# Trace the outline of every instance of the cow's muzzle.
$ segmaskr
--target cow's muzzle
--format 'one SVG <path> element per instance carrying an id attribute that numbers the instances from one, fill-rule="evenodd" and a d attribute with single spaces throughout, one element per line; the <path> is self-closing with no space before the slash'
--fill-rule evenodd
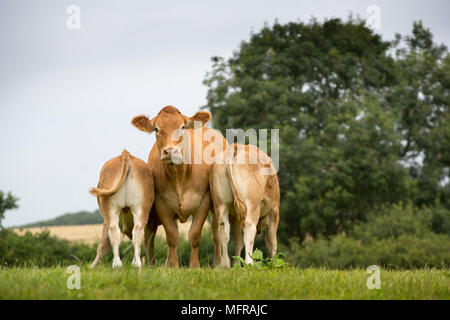
<path id="1" fill-rule="evenodd" d="M 163 162 L 175 164 L 181 164 L 182 162 L 182 156 L 180 151 L 179 148 L 175 147 L 167 147 L 163 149 L 161 153 L 161 159 Z"/>

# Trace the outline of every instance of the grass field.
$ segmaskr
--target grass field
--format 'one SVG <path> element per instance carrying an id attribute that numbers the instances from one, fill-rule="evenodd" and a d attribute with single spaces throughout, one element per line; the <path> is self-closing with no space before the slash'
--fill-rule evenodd
<path id="1" fill-rule="evenodd" d="M 366 285 L 368 276 L 364 270 L 337 271 L 322 269 L 305 269 L 289 268 L 264 270 L 234 269 L 229 270 L 208 268 L 196 269 L 183 268 L 179 269 L 171 269 L 163 267 L 145 268 L 137 270 L 128 265 L 119 270 L 112 270 L 110 266 L 103 265 L 94 270 L 90 270 L 85 266 L 80 267 L 81 290 L 70 290 L 65 286 L 69 275 L 64 267 L 46 268 L 0 268 L 0 299 L 450 299 L 450 270 L 423 270 L 395 271 L 381 270 L 381 289 L 369 290 Z"/>

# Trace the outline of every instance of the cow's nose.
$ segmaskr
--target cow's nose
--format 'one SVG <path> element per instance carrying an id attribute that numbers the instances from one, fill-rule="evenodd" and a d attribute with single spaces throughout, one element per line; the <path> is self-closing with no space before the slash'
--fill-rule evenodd
<path id="1" fill-rule="evenodd" d="M 164 148 L 162 152 L 162 156 L 164 157 L 168 157 L 170 155 L 177 155 L 179 152 L 178 148 L 172 147 L 166 147 L 168 148 Z"/>
<path id="2" fill-rule="evenodd" d="M 162 152 L 162 155 L 165 157 L 169 155 L 169 151 L 167 150 L 170 148 L 164 148 Z"/>

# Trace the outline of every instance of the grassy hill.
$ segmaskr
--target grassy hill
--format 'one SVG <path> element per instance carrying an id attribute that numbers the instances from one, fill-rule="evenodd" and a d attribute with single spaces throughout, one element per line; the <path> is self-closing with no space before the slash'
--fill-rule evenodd
<path id="1" fill-rule="evenodd" d="M 33 223 L 23 225 L 16 227 L 19 228 L 39 227 L 52 226 L 75 225 L 80 225 L 99 224 L 103 223 L 103 218 L 98 210 L 92 212 L 86 211 L 82 211 L 74 213 L 69 213 L 56 217 L 52 219 L 40 221 Z"/>

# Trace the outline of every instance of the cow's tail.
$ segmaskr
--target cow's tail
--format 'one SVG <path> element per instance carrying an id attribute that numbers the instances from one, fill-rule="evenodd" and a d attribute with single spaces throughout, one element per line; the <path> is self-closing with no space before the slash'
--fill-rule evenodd
<path id="1" fill-rule="evenodd" d="M 233 149 L 233 153 L 229 156 L 227 156 L 227 161 L 226 166 L 232 191 L 234 202 L 234 206 L 238 219 L 244 221 L 247 213 L 247 208 L 245 203 L 239 193 L 236 187 L 235 166 L 238 164 L 234 164 L 234 154 L 236 150 L 236 144 Z"/>
<path id="2" fill-rule="evenodd" d="M 121 169 L 119 182 L 111 189 L 93 188 L 89 190 L 89 193 L 95 196 L 101 197 L 105 197 L 110 196 L 117 192 L 118 190 L 125 180 L 130 166 L 131 159 L 130 154 L 127 150 L 123 150 L 122 154 L 121 155 Z"/>

